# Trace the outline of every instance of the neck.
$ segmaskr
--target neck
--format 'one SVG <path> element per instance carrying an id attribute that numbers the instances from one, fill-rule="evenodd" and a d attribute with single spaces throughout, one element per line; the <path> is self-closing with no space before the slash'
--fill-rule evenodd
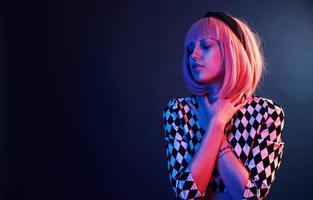
<path id="1" fill-rule="evenodd" d="M 209 91 L 210 91 L 207 95 L 209 99 L 212 104 L 219 99 L 218 98 L 217 96 L 216 98 L 217 93 L 218 93 L 222 86 L 222 82 L 213 82 L 209 84 Z"/>

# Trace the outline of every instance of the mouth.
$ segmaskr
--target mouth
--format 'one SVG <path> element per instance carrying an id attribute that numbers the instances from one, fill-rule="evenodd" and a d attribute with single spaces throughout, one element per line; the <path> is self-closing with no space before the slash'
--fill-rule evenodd
<path id="1" fill-rule="evenodd" d="M 192 67 L 194 69 L 200 68 L 204 68 L 204 66 L 202 65 L 197 64 L 193 64 Z"/>

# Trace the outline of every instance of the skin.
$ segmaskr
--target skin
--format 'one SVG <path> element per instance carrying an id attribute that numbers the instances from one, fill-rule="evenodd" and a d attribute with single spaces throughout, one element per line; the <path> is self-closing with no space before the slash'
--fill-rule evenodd
<path id="1" fill-rule="evenodd" d="M 242 199 L 244 188 L 248 181 L 249 177 L 249 173 L 239 159 L 231 151 L 218 158 L 218 151 L 229 143 L 223 133 L 223 130 L 226 124 L 239 108 L 240 109 L 245 103 L 241 97 L 236 97 L 232 99 L 222 99 L 214 97 L 222 86 L 223 82 L 225 68 L 223 63 L 222 51 L 218 41 L 208 38 L 202 38 L 192 42 L 188 45 L 188 49 L 191 53 L 189 59 L 192 74 L 198 82 L 209 84 L 212 92 L 209 94 L 197 97 L 196 101 L 200 104 L 198 109 L 193 108 L 198 116 L 200 126 L 205 128 L 206 132 L 203 139 L 190 163 L 191 174 L 194 178 L 196 184 L 202 193 L 205 191 L 211 177 L 215 164 L 225 185 L 229 192 L 229 195 L 221 196 L 210 196 L 210 199 Z M 196 68 L 192 68 L 196 65 L 202 65 Z"/>
<path id="2" fill-rule="evenodd" d="M 221 49 L 219 45 L 218 41 L 210 38 L 203 38 L 203 39 L 190 43 L 187 48 L 193 54 L 189 57 L 189 61 L 191 68 L 191 72 L 196 81 L 203 83 L 210 83 L 211 90 L 213 91 L 209 97 L 210 101 L 215 101 L 212 95 L 214 95 L 218 92 L 221 87 L 223 83 L 224 75 L 224 71 L 225 69 L 223 64 L 222 53 Z M 193 66 L 198 64 L 203 67 L 198 67 L 194 68 Z"/>

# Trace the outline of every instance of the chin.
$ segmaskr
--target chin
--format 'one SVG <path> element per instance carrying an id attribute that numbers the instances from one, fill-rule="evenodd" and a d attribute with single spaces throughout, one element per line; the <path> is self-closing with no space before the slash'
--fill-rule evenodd
<path id="1" fill-rule="evenodd" d="M 202 84 L 208 84 L 210 82 L 208 80 L 200 79 L 195 79 L 196 81 Z"/>
<path id="2" fill-rule="evenodd" d="M 195 73 L 197 74 L 193 74 L 195 80 L 200 83 L 203 84 L 207 84 L 211 82 L 212 81 L 212 77 L 207 74 L 201 73 Z"/>
<path id="3" fill-rule="evenodd" d="M 203 84 L 207 84 L 211 82 L 211 77 L 203 77 L 199 76 L 197 80 L 199 82 Z"/>

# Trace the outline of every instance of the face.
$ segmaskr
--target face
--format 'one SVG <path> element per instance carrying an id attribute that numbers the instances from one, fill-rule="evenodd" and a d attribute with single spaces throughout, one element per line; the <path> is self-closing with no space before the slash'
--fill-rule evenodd
<path id="1" fill-rule="evenodd" d="M 222 54 L 220 46 L 218 41 L 211 38 L 203 38 L 195 41 L 191 41 L 187 47 L 187 51 L 189 52 L 189 62 L 192 74 L 196 81 L 205 84 L 218 81 L 222 81 L 224 77 L 224 68 Z"/>

